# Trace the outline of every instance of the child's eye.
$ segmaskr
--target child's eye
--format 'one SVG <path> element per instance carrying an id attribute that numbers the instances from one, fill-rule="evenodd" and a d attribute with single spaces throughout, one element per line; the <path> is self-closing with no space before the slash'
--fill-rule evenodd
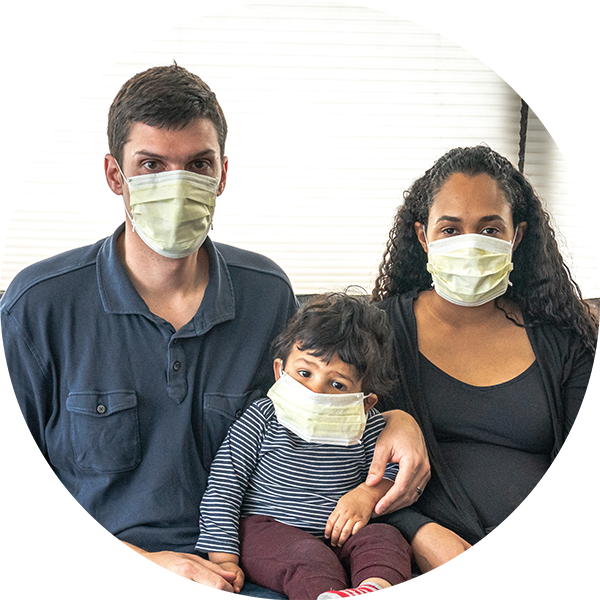
<path id="1" fill-rule="evenodd" d="M 332 384 L 333 387 L 337 390 L 343 390 L 345 389 L 345 385 L 339 382 L 335 381 Z"/>
<path id="2" fill-rule="evenodd" d="M 311 375 L 310 371 L 304 370 L 299 370 L 298 373 L 302 378 L 309 378 Z"/>

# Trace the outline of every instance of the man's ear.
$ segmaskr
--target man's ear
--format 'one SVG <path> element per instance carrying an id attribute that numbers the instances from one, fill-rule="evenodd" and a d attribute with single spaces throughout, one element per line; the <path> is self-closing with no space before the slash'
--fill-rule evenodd
<path id="1" fill-rule="evenodd" d="M 282 359 L 278 358 L 274 359 L 273 368 L 274 374 L 276 382 L 279 379 L 281 375 L 281 371 L 283 370 L 283 363 Z"/>
<path id="2" fill-rule="evenodd" d="M 111 190 L 117 195 L 123 195 L 123 189 L 124 185 L 122 177 L 115 158 L 111 155 L 107 153 L 104 160 L 104 169 L 107 182 Z"/>
<path id="3" fill-rule="evenodd" d="M 367 413 L 377 404 L 378 400 L 377 395 L 373 393 L 371 393 L 368 397 L 364 399 L 364 403 L 365 413 Z"/>

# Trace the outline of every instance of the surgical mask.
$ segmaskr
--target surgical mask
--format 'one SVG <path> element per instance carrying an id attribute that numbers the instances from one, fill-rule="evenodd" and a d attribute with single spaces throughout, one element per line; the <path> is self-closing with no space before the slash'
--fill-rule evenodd
<path id="1" fill-rule="evenodd" d="M 219 180 L 214 178 L 183 170 L 165 171 L 158 173 L 125 178 L 119 165 L 119 169 L 129 188 L 131 214 L 127 213 L 133 229 L 152 250 L 167 258 L 182 258 L 190 255 L 200 248 L 207 236 L 212 223 Z"/>
<path id="2" fill-rule="evenodd" d="M 480 234 L 462 234 L 428 243 L 428 259 L 427 270 L 432 275 L 434 287 L 439 296 L 454 304 L 461 306 L 474 307 L 482 305 L 504 294 L 510 284 L 509 275 L 513 268 L 512 255 L 514 240 L 510 242 Z"/>
<path id="3" fill-rule="evenodd" d="M 369 396 L 362 393 L 336 394 L 323 394 L 313 392 L 289 375 L 282 371 L 279 379 L 266 394 L 273 402 L 279 423 L 309 443 L 348 446 L 357 444 L 362 437 L 366 424 L 366 417 L 363 400 Z"/>

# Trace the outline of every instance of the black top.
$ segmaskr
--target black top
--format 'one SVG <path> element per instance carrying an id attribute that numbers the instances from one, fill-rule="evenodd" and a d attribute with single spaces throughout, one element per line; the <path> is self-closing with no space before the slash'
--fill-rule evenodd
<path id="1" fill-rule="evenodd" d="M 431 416 L 433 430 L 447 465 L 454 473 L 474 507 L 484 528 L 488 532 L 500 523 L 518 506 L 537 484 L 550 465 L 550 455 L 554 441 L 551 417 L 539 368 L 536 361 L 522 374 L 502 384 L 484 387 L 469 385 L 450 376 L 419 354 L 420 377 L 424 398 Z M 426 513 L 434 519 L 438 511 L 434 502 Z"/>
<path id="2" fill-rule="evenodd" d="M 409 542 L 421 526 L 433 520 L 450 529 L 472 544 L 482 538 L 501 517 L 495 501 L 490 506 L 485 494 L 485 483 L 480 480 L 482 470 L 471 479 L 467 473 L 474 463 L 457 468 L 457 456 L 448 450 L 447 438 L 437 439 L 440 424 L 436 406 L 429 406 L 424 397 L 421 373 L 417 336 L 417 328 L 413 304 L 420 290 L 413 291 L 384 300 L 377 305 L 388 313 L 393 331 L 395 355 L 399 384 L 392 395 L 380 399 L 379 408 L 382 412 L 396 408 L 405 410 L 414 416 L 421 428 L 427 444 L 432 470 L 432 476 L 424 494 L 413 506 L 396 512 L 388 519 L 402 531 Z M 555 458 L 572 426 L 586 391 L 593 363 L 593 356 L 573 330 L 559 329 L 550 325 L 527 325 L 526 330 L 535 356 L 539 377 L 534 387 L 541 381 L 546 404 L 536 422 L 536 436 L 525 435 L 538 455 L 543 448 L 545 466 Z M 528 457 L 528 470 L 520 467 L 512 472 L 520 496 L 531 487 L 534 479 L 544 471 L 542 462 L 533 467 L 537 457 Z M 492 420 L 488 414 L 485 427 L 493 431 Z M 524 418 L 523 406 L 512 409 L 518 411 L 518 418 Z M 507 412 L 502 418 L 496 419 L 505 423 L 511 411 Z M 536 392 L 535 406 L 543 407 Z M 550 419 L 551 436 L 548 440 L 548 414 Z M 465 431 L 455 430 L 453 434 L 462 437 Z M 529 450 L 520 447 L 519 452 L 524 456 Z M 517 440 L 523 437 L 522 433 L 516 436 Z M 529 417 L 533 414 L 527 406 Z"/>
<path id="3" fill-rule="evenodd" d="M 210 464 L 230 426 L 254 400 L 263 397 L 274 381 L 269 346 L 297 307 L 288 278 L 271 260 L 254 253 L 206 240 L 204 244 L 209 256 L 209 282 L 197 314 L 179 330 L 151 312 L 125 273 L 117 254 L 117 239 L 123 230 L 123 225 L 110 237 L 88 247 L 73 250 L 28 267 L 15 278 L 0 302 L 3 339 L 9 371 L 17 399 L 34 438 L 59 479 L 87 511 L 118 538 L 150 551 L 169 550 L 192 553 L 198 534 L 198 507 L 206 486 Z"/>

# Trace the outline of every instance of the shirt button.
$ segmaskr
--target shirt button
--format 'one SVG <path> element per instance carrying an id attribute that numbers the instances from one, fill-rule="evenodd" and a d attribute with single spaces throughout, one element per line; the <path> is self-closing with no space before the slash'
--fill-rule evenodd
<path id="1" fill-rule="evenodd" d="M 106 412 L 106 407 L 103 405 L 98 405 L 97 408 L 97 412 L 100 414 L 102 414 Z"/>
<path id="2" fill-rule="evenodd" d="M 242 410 L 237 410 L 235 414 L 236 419 L 238 419 L 242 416 L 243 412 Z"/>
<path id="3" fill-rule="evenodd" d="M 176 372 L 177 371 L 180 369 L 180 365 L 181 366 L 179 361 L 177 361 L 173 364 L 173 368 Z"/>
<path id="4" fill-rule="evenodd" d="M 175 339 L 172 341 L 173 345 L 177 345 L 178 343 L 178 339 Z"/>

